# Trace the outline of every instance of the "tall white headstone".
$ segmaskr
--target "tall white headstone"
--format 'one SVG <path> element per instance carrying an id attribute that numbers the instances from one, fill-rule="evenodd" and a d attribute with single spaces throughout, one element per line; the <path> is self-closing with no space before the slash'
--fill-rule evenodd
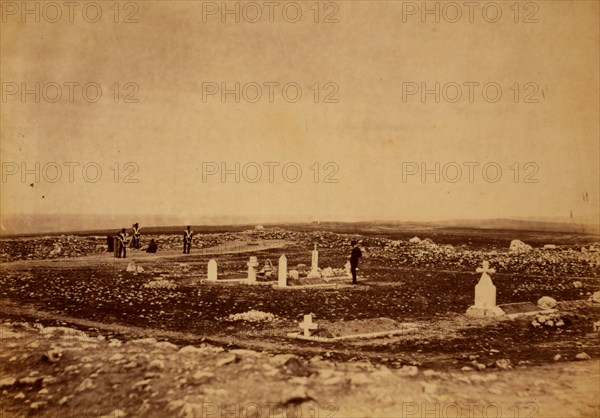
<path id="1" fill-rule="evenodd" d="M 315 243 L 314 248 L 313 252 L 312 250 L 311 265 L 311 270 L 308 275 L 308 278 L 320 278 L 321 276 L 318 270 L 318 253 L 317 246 Z"/>
<path id="2" fill-rule="evenodd" d="M 207 271 L 207 279 L 210 281 L 217 281 L 217 262 L 213 259 L 212 259 L 208 262 Z"/>
<path id="3" fill-rule="evenodd" d="M 475 298 L 474 305 L 467 310 L 467 315 L 472 316 L 497 316 L 504 315 L 504 311 L 500 308 L 496 306 L 496 288 L 493 284 L 489 274 L 495 273 L 495 269 L 489 267 L 489 261 L 484 261 L 481 267 L 476 269 L 477 273 L 482 273 L 479 283 L 475 286 Z"/>
<path id="4" fill-rule="evenodd" d="M 285 255 L 283 255 L 279 258 L 278 271 L 278 286 L 283 287 L 287 286 L 287 259 Z"/>
<path id="5" fill-rule="evenodd" d="M 249 283 L 256 283 L 256 272 L 257 274 L 256 268 L 257 268 L 259 264 L 256 256 L 251 256 L 248 263 L 247 262 L 248 270 L 248 275 L 247 279 Z"/>
<path id="6" fill-rule="evenodd" d="M 312 253 L 311 262 L 311 271 L 316 271 L 318 268 L 318 253 L 317 246 L 315 243 L 314 248 L 314 250 L 310 253 Z"/>

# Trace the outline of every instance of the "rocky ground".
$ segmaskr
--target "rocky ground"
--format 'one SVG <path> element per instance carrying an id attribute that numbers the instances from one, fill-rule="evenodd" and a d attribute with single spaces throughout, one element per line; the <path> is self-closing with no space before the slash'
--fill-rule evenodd
<path id="1" fill-rule="evenodd" d="M 325 416 L 423 416 L 429 411 L 434 416 L 598 416 L 599 337 L 600 304 L 591 299 L 600 289 L 600 247 L 587 237 L 576 239 L 545 236 L 528 244 L 488 238 L 406 237 L 291 231 L 268 227 L 264 230 L 201 236 L 191 255 L 181 255 L 179 235 L 157 235 L 159 254 L 130 251 L 128 259 L 116 259 L 103 251 L 101 237 L 71 236 L 13 238 L 0 240 L 3 263 L 0 272 L 0 340 L 2 412 L 7 416 L 216 416 Z M 289 268 L 305 274 L 314 242 L 318 244 L 321 267 L 341 268 L 346 262 L 350 239 L 359 238 L 366 253 L 361 263 L 360 286 L 329 289 L 277 290 L 269 285 L 211 284 L 206 282 L 206 264 L 211 257 L 218 261 L 219 278 L 244 278 L 249 254 L 257 256 L 261 265 L 286 253 Z M 532 315 L 513 318 L 468 318 L 463 314 L 473 301 L 473 289 L 480 276 L 474 270 L 486 259 L 498 271 L 493 277 L 499 303 L 534 302 L 546 295 L 559 301 L 557 312 L 549 316 Z M 306 313 L 313 313 L 323 337 L 386 330 L 393 324 L 414 324 L 418 331 L 406 335 L 322 343 L 288 338 Z"/>
<path id="2" fill-rule="evenodd" d="M 69 327 L 43 327 L 40 323 L 6 322 L 0 326 L 2 373 L 0 382 L 2 416 L 107 417 L 147 416 L 152 417 L 364 417 L 451 416 L 570 417 L 597 417 L 600 413 L 598 407 L 600 363 L 597 359 L 507 370 L 447 372 L 407 365 L 397 370 L 366 361 L 340 362 L 327 360 L 317 353 L 308 359 L 292 354 L 221 348 L 202 343 L 191 345 L 176 344 L 151 337 L 122 341 L 109 335 L 94 336 Z"/>

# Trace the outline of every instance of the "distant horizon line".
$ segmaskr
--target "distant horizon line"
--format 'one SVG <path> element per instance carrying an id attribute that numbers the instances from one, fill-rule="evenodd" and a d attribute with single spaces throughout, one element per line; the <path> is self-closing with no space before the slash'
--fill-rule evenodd
<path id="1" fill-rule="evenodd" d="M 577 222 L 568 218 L 548 217 L 478 218 L 414 220 L 304 220 L 272 220 L 267 222 L 231 216 L 211 217 L 204 217 L 200 219 L 185 221 L 181 219 L 185 217 L 174 215 L 145 215 L 134 217 L 129 215 L 67 214 L 0 214 L 0 236 L 8 236 L 65 233 L 79 233 L 111 230 L 129 226 L 135 222 L 140 222 L 143 228 L 173 228 L 187 225 L 216 228 L 223 227 L 247 226 L 308 225 L 349 224 L 362 225 L 366 224 L 381 225 L 389 224 L 406 225 L 424 225 L 444 227 L 467 227 L 477 229 L 512 229 L 527 230 L 531 227 L 542 231 L 570 232 L 596 235 L 600 235 L 600 224 L 592 222 Z M 82 218 L 96 218 L 93 228 L 88 225 L 83 225 Z M 143 222 L 139 218 L 152 218 Z M 122 219 L 129 218 L 128 222 Z"/>

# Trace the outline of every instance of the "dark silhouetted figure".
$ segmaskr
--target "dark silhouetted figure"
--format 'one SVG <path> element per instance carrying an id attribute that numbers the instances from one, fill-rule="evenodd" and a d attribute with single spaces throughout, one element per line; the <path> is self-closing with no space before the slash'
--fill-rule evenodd
<path id="1" fill-rule="evenodd" d="M 151 239 L 151 240 L 146 251 L 148 253 L 156 253 L 158 248 L 158 247 L 154 239 Z"/>
<path id="2" fill-rule="evenodd" d="M 183 252 L 184 254 L 188 254 L 190 253 L 193 234 L 193 231 L 191 231 L 189 224 L 184 232 L 183 241 Z"/>
<path id="3" fill-rule="evenodd" d="M 140 249 L 140 238 L 141 234 L 139 225 L 140 224 L 136 223 L 132 225 L 132 233 L 133 231 L 132 239 L 130 245 L 130 246 L 136 249 Z"/>
<path id="4" fill-rule="evenodd" d="M 359 259 L 362 257 L 362 253 L 358 245 L 357 241 L 353 240 L 351 243 L 353 247 L 351 252 L 350 261 L 350 268 L 352 276 L 352 283 L 357 285 L 357 268 L 359 263 Z"/>
<path id="5" fill-rule="evenodd" d="M 107 234 L 107 252 L 114 253 L 114 236 L 109 234 L 108 236 Z"/>
<path id="6" fill-rule="evenodd" d="M 125 228 L 121 228 L 123 229 L 117 234 L 118 244 L 118 258 L 121 258 L 121 254 L 122 254 L 122 258 L 126 258 L 127 238 L 127 234 Z"/>

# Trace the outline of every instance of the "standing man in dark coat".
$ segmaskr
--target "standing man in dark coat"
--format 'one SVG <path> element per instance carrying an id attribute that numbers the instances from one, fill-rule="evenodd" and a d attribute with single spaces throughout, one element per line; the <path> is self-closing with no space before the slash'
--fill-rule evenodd
<path id="1" fill-rule="evenodd" d="M 352 283 L 357 285 L 357 268 L 359 263 L 359 259 L 362 257 L 362 253 L 360 249 L 356 240 L 351 240 L 352 249 L 350 259 L 350 268 L 352 276 Z"/>
<path id="2" fill-rule="evenodd" d="M 122 258 L 126 258 L 126 249 L 128 244 L 127 239 L 127 235 L 126 230 L 127 229 L 123 228 L 122 229 L 117 235 L 118 243 L 118 258 L 121 258 L 121 254 L 122 254 Z"/>
<path id="3" fill-rule="evenodd" d="M 190 252 L 192 239 L 193 235 L 193 231 L 191 231 L 189 224 L 184 232 L 183 241 L 183 253 L 185 254 L 189 254 Z"/>
<path id="4" fill-rule="evenodd" d="M 132 225 L 132 229 L 133 233 L 132 239 L 130 243 L 130 246 L 136 249 L 140 249 L 140 238 L 141 234 L 140 230 L 139 223 L 136 223 Z"/>

